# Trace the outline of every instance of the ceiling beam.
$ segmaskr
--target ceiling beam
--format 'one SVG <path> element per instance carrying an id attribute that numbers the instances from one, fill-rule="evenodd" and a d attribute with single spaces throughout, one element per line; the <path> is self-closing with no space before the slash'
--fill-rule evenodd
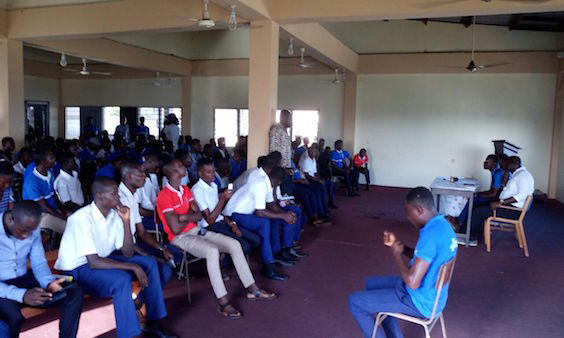
<path id="1" fill-rule="evenodd" d="M 468 1 L 420 0 L 402 0 L 386 1 L 364 0 L 310 0 L 306 1 L 300 0 L 269 0 L 273 19 L 281 24 L 292 23 L 335 21 L 355 21 L 399 19 L 429 18 L 505 14 L 551 12 L 564 10 L 564 0 L 526 1 L 494 1 L 487 2 L 478 0 Z"/>
<path id="2" fill-rule="evenodd" d="M 92 37 L 98 37 L 121 33 L 150 31 L 154 32 L 158 31 L 193 30 L 197 28 L 194 22 L 187 19 L 202 17 L 203 7 L 201 0 L 122 0 L 118 1 L 39 8 L 32 8 L 8 11 L 8 36 L 12 39 L 34 39 Z M 230 13 L 226 9 L 211 2 L 209 8 L 210 15 L 213 20 L 227 22 Z"/>
<path id="3" fill-rule="evenodd" d="M 228 9 L 229 9 L 231 5 L 236 5 L 236 14 L 250 21 L 265 20 L 271 19 L 271 15 L 270 4 L 265 0 L 211 0 L 216 4 Z"/>
<path id="4" fill-rule="evenodd" d="M 309 23 L 305 24 L 289 24 L 281 26 L 282 30 L 296 39 L 295 43 L 299 45 L 305 45 L 310 47 L 309 53 L 315 58 L 333 68 L 343 68 L 352 73 L 357 73 L 358 63 L 358 54 L 344 44 L 322 26 L 317 23 Z M 281 32 L 281 38 L 286 35 Z"/>
<path id="5" fill-rule="evenodd" d="M 191 75 L 191 61 L 180 58 L 156 52 L 146 49 L 132 46 L 104 38 L 94 38 L 92 39 L 54 40 L 35 40 L 25 41 L 30 45 L 55 52 L 64 52 L 69 55 L 111 64 L 143 70 L 157 71 L 185 76 Z"/>
<path id="6" fill-rule="evenodd" d="M 7 37 L 7 28 L 8 18 L 6 10 L 0 9 L 0 38 L 4 38 Z"/>

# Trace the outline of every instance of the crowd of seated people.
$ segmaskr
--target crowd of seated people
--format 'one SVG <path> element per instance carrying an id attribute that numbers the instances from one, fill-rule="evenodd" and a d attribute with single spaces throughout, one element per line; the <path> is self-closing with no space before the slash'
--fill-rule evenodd
<path id="1" fill-rule="evenodd" d="M 113 299 L 118 337 L 131 337 L 143 332 L 160 337 L 175 337 L 161 326 L 160 320 L 168 315 L 161 292 L 180 264 L 184 252 L 204 259 L 212 289 L 218 301 L 217 309 L 221 315 L 231 319 L 241 318 L 243 314 L 230 303 L 224 283 L 229 274 L 226 270 L 234 268 L 246 291 L 245 299 L 262 301 L 275 299 L 278 295 L 256 284 L 248 260 L 254 249 L 261 256 L 263 276 L 282 282 L 290 277 L 278 267 L 293 266 L 308 255 L 301 251 L 299 240 L 305 225 L 326 226 L 331 224 L 331 209 L 336 209 L 332 176 L 333 156 L 326 152 L 323 166 L 318 160 L 325 140 L 310 145 L 307 137 L 287 167 L 280 152 L 274 151 L 259 158 L 256 167 L 247 169 L 247 138 L 240 136 L 234 148 L 228 149 L 224 138 L 212 139 L 202 147 L 200 140 L 189 136 L 176 135 L 177 119 L 169 116 L 159 140 L 150 134 L 142 118 L 134 128 L 123 118 L 111 138 L 107 131 L 99 131 L 90 117 L 79 140 L 47 139 L 36 140 L 32 135 L 26 136 L 26 145 L 16 152 L 14 139 L 3 138 L 0 156 L 0 215 L 3 225 L 0 240 L 14 245 L 0 247 L 0 254 L 14 259 L 3 260 L 0 276 L 0 304 L 8 304 L 0 310 L 0 328 L 8 324 L 10 337 L 16 337 L 24 320 L 19 309 L 22 305 L 61 308 L 60 335 L 67 337 L 75 337 L 81 312 L 83 293 Z M 65 278 L 56 278 L 45 257 L 45 250 L 58 250 L 54 268 L 57 274 L 72 276 L 72 284 Z M 132 283 L 135 279 L 143 290 L 133 299 Z M 139 311 L 144 304 L 146 312 L 143 326 L 138 319 Z M 63 289 L 67 296 L 59 300 L 57 293 Z M 154 236 L 153 231 L 161 232 L 161 237 Z"/>

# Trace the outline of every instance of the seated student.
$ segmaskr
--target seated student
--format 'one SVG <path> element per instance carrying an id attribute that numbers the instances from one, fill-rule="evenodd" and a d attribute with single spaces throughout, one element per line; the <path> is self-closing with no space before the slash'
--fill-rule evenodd
<path id="1" fill-rule="evenodd" d="M 12 164 L 13 164 L 13 153 L 15 149 L 15 142 L 13 138 L 11 137 L 4 137 L 1 142 L 2 144 L 2 150 L 0 153 L 0 158 L 1 158 L 7 161 Z"/>
<path id="2" fill-rule="evenodd" d="M 498 166 L 498 157 L 494 154 L 489 154 L 486 158 L 483 164 L 483 169 L 491 171 L 491 184 L 489 190 L 477 193 L 473 201 L 473 208 L 485 205 L 489 205 L 492 200 L 497 200 L 500 193 L 503 187 L 502 182 L 505 171 Z M 458 218 L 458 222 L 462 224 L 466 223 L 468 215 L 469 204 L 467 203 L 465 207 L 459 215 Z"/>
<path id="3" fill-rule="evenodd" d="M 299 163 L 299 170 L 301 175 L 307 179 L 310 185 L 321 192 L 322 203 L 333 209 L 339 208 L 334 204 L 333 197 L 333 182 L 329 179 L 327 183 L 318 173 L 316 158 L 319 156 L 319 149 L 317 144 L 313 143 L 304 157 L 303 155 Z"/>
<path id="4" fill-rule="evenodd" d="M 217 232 L 235 239 L 240 243 L 244 252 L 248 254 L 252 247 L 259 246 L 261 239 L 257 234 L 244 228 L 239 228 L 235 222 L 223 216 L 221 213 L 224 207 L 233 194 L 233 190 L 227 190 L 220 194 L 218 192 L 218 187 L 214 181 L 215 173 L 214 163 L 211 159 L 203 158 L 198 161 L 199 181 L 193 186 L 192 191 L 197 204 L 202 213 L 203 218 L 198 223 L 198 227 L 207 231 Z"/>
<path id="5" fill-rule="evenodd" d="M 317 186 L 310 185 L 310 182 L 303 176 L 299 170 L 297 170 L 293 162 L 294 173 L 292 177 L 293 190 L 293 194 L 300 203 L 302 204 L 305 211 L 314 226 L 325 227 L 330 225 L 330 217 L 327 202 L 327 198 L 322 196 L 325 192 L 325 188 L 320 190 Z"/>
<path id="6" fill-rule="evenodd" d="M 239 277 L 244 286 L 248 290 L 246 298 L 250 300 L 272 300 L 276 295 L 259 288 L 255 282 L 239 242 L 222 234 L 209 231 L 204 233 L 200 232 L 196 224 L 202 219 L 202 215 L 189 188 L 180 184 L 181 178 L 186 175 L 186 169 L 179 160 L 174 159 L 163 165 L 163 174 L 168 177 L 168 183 L 159 194 L 157 198 L 157 211 L 171 243 L 197 257 L 205 258 L 208 274 L 215 294 L 219 303 L 219 312 L 226 317 L 234 319 L 242 317 L 241 313 L 230 304 L 222 277 L 219 261 L 220 252 L 229 253 L 232 259 Z"/>
<path id="7" fill-rule="evenodd" d="M 355 171 L 351 169 L 352 159 L 349 153 L 345 150 L 343 150 L 343 141 L 338 139 L 335 143 L 335 148 L 330 154 L 331 165 L 332 171 L 332 175 L 335 176 L 343 177 L 344 179 L 347 191 L 347 195 L 351 197 L 360 195 L 354 189 L 357 178 Z M 348 159 L 349 163 L 345 160 Z"/>
<path id="8" fill-rule="evenodd" d="M 332 209 L 336 209 L 338 208 L 334 202 L 334 186 L 332 180 L 331 160 L 330 159 L 331 148 L 327 147 L 323 148 L 321 145 L 317 145 L 320 152 L 317 159 L 318 165 L 318 173 L 320 177 L 323 181 L 327 190 L 328 196 L 329 204 Z"/>
<path id="9" fill-rule="evenodd" d="M 108 177 L 97 177 L 94 181 L 92 188 L 94 199 L 92 203 L 80 209 L 68 218 L 68 226 L 63 236 L 55 268 L 71 275 L 84 291 L 97 297 L 109 297 L 113 298 L 117 337 L 129 337 L 139 335 L 141 331 L 137 318 L 135 305 L 132 298 L 131 281 L 136 278 L 142 288 L 147 312 L 147 322 L 143 332 L 160 337 L 175 337 L 162 329 L 157 321 L 167 315 L 164 302 L 157 263 L 152 257 L 134 255 L 134 245 L 130 225 L 130 211 L 127 207 L 121 206 L 117 183 Z"/>
<path id="10" fill-rule="evenodd" d="M 119 174 L 124 157 L 119 151 L 115 151 L 117 152 L 111 153 L 108 157 L 108 163 L 100 168 L 96 173 L 96 177 L 107 177 L 115 180 L 119 180 Z"/>
<path id="11" fill-rule="evenodd" d="M 236 180 L 243 172 L 247 170 L 247 163 L 246 156 L 243 150 L 241 149 L 236 149 L 233 156 L 230 160 L 231 164 L 231 172 L 230 181 L 232 182 Z"/>
<path id="12" fill-rule="evenodd" d="M 218 162 L 222 160 L 229 160 L 230 158 L 229 152 L 225 144 L 225 139 L 224 137 L 220 137 L 219 139 L 218 137 L 218 146 L 214 149 L 213 150 L 213 158 L 215 162 Z"/>
<path id="13" fill-rule="evenodd" d="M 407 195 L 405 208 L 409 222 L 419 229 L 419 236 L 415 250 L 406 246 L 390 232 L 384 231 L 384 244 L 390 247 L 394 259 L 400 270 L 400 276 L 391 277 L 387 276 L 373 277 L 366 280 L 366 290 L 354 292 L 348 299 L 349 309 L 360 327 L 364 337 L 371 337 L 375 323 L 375 314 L 381 312 L 397 312 L 416 317 L 427 318 L 431 316 L 436 295 L 435 283 L 441 266 L 453 258 L 457 252 L 457 241 L 456 236 L 450 225 L 442 215 L 436 213 L 433 196 L 427 188 L 418 187 L 411 190 Z M 400 328 L 395 318 L 387 317 L 382 324 L 383 330 L 379 330 L 377 337 L 402 337 Z M 449 284 L 445 284 L 440 296 L 436 313 L 440 313 L 446 304 Z M 402 255 L 411 260 L 408 265 Z"/>
<path id="14" fill-rule="evenodd" d="M 522 209 L 528 196 L 532 197 L 534 190 L 534 178 L 526 168 L 521 166 L 521 159 L 516 156 L 511 156 L 508 161 L 508 169 L 512 174 L 511 178 L 501 192 L 498 199 L 493 200 L 490 205 L 482 206 L 473 209 L 471 229 L 471 241 L 470 245 L 476 245 L 478 239 L 481 235 L 483 231 L 484 221 L 489 217 L 493 215 L 493 210 L 495 210 L 498 217 L 513 219 L 517 219 L 520 215 L 520 211 L 498 208 L 502 205 L 507 205 Z"/>
<path id="15" fill-rule="evenodd" d="M 238 226 L 258 233 L 262 240 L 261 249 L 264 267 L 263 274 L 269 278 L 282 281 L 287 279 L 287 276 L 276 271 L 274 267 L 275 261 L 285 266 L 292 265 L 294 260 L 289 252 L 292 247 L 296 232 L 300 230 L 297 224 L 297 218 L 294 212 L 281 210 L 275 203 L 273 187 L 278 187 L 285 175 L 284 169 L 277 167 L 272 167 L 268 164 L 256 170 L 261 175 L 249 181 L 234 193 L 224 209 L 223 214 L 236 222 Z M 283 250 L 280 243 L 279 229 L 281 225 L 284 229 L 283 236 Z M 278 220 L 284 222 L 279 224 Z"/>
<path id="16" fill-rule="evenodd" d="M 2 225 L 0 229 L 0 254 L 3 258 L 0 263 L 0 318 L 9 326 L 9 333 L 1 336 L 14 338 L 19 336 L 20 329 L 25 320 L 21 313 L 20 308 L 23 304 L 30 306 L 40 306 L 46 302 L 52 300 L 53 295 L 63 288 L 64 278 L 57 279 L 52 275 L 47 263 L 38 226 L 41 215 L 41 207 L 34 201 L 23 201 L 16 204 L 12 210 L 1 213 L 0 218 Z M 47 306 L 61 308 L 59 331 L 59 337 L 76 337 L 82 308 L 83 292 L 78 286 L 74 285 L 65 290 L 67 296 Z M 26 265 L 29 258 L 30 271 Z"/>
<path id="17" fill-rule="evenodd" d="M 163 288 L 172 276 L 172 268 L 169 262 L 174 258 L 172 252 L 166 247 L 157 242 L 153 236 L 146 231 L 142 223 L 140 211 L 141 195 L 141 191 L 145 183 L 145 174 L 140 166 L 134 162 L 127 162 L 122 165 L 121 172 L 122 181 L 119 186 L 119 191 L 120 201 L 122 205 L 128 207 L 130 211 L 130 225 L 136 252 L 144 256 L 149 255 L 153 256 L 157 260 L 161 285 Z"/>
<path id="18" fill-rule="evenodd" d="M 12 165 L 7 161 L 0 161 L 0 213 L 12 208 L 14 201 L 12 190 L 13 179 L 14 175 L 14 171 Z"/>
<path id="19" fill-rule="evenodd" d="M 505 187 L 507 183 L 511 177 L 511 173 L 508 169 L 509 162 L 509 158 L 510 157 L 505 154 L 501 154 L 499 159 L 499 163 L 500 167 L 504 172 L 504 174 L 502 178 L 502 187 Z"/>
<path id="20" fill-rule="evenodd" d="M 64 153 L 59 157 L 59 162 L 61 166 L 61 170 L 54 182 L 54 189 L 60 202 L 67 209 L 73 212 L 82 207 L 84 203 L 84 196 L 78 176 L 77 168 L 72 154 Z"/>
<path id="21" fill-rule="evenodd" d="M 362 148 L 359 153 L 355 155 L 353 160 L 354 164 L 354 169 L 359 173 L 357 174 L 362 174 L 365 176 L 366 186 L 366 191 L 369 191 L 370 183 L 370 176 L 368 166 L 368 157 L 366 153 L 366 149 Z M 357 191 L 358 189 L 358 179 L 356 183 L 357 185 Z"/>
<path id="22" fill-rule="evenodd" d="M 178 149 L 174 154 L 173 158 L 181 162 L 183 166 L 184 166 L 187 173 L 188 174 L 181 178 L 181 185 L 190 186 L 192 181 L 189 172 L 189 170 L 192 166 L 192 158 L 190 154 L 184 150 L 183 150 Z M 162 182 L 162 186 L 163 188 L 167 185 L 168 181 L 167 177 L 163 175 Z"/>
<path id="23" fill-rule="evenodd" d="M 18 162 L 13 166 L 15 172 L 21 175 L 23 175 L 26 168 L 28 164 L 32 163 L 32 154 L 33 152 L 31 148 L 27 147 L 24 147 L 20 149 L 18 156 Z"/>
<path id="24" fill-rule="evenodd" d="M 74 160 L 76 164 L 77 172 L 80 172 L 81 166 L 81 161 L 84 156 L 84 162 L 93 161 L 95 160 L 94 154 L 89 150 L 86 145 L 82 151 L 81 150 L 76 140 L 71 140 L 66 144 L 65 149 L 60 149 L 72 154 Z M 58 176 L 58 173 L 55 174 Z M 56 154 L 57 156 L 60 154 Z"/>
<path id="25" fill-rule="evenodd" d="M 302 157 L 304 153 L 306 153 L 308 149 L 309 143 L 309 139 L 308 137 L 304 137 L 303 140 L 303 145 L 299 146 L 294 152 L 294 157 L 293 159 L 295 164 L 297 165 Z"/>
<path id="26" fill-rule="evenodd" d="M 141 168 L 145 175 L 145 181 L 144 185 L 140 190 L 140 212 L 143 224 L 147 230 L 155 230 L 154 215 L 157 195 L 160 190 L 158 182 L 157 173 L 160 166 L 160 159 L 158 155 L 151 153 L 144 157 L 145 161 L 141 164 Z"/>
<path id="27" fill-rule="evenodd" d="M 201 149 L 201 144 L 199 139 L 192 139 L 191 144 L 191 152 L 192 164 L 190 168 L 189 167 L 189 172 L 190 176 L 196 180 L 198 179 L 197 174 L 197 163 L 202 156 Z"/>
<path id="28" fill-rule="evenodd" d="M 43 149 L 39 149 L 34 153 L 33 157 L 35 165 L 31 174 L 24 178 L 22 197 L 25 200 L 32 200 L 38 202 L 41 207 L 43 212 L 41 218 L 40 227 L 49 229 L 60 234 L 64 232 L 66 225 L 66 216 L 57 206 L 55 199 L 54 182 L 54 178 L 51 170 L 55 163 L 55 158 L 51 150 Z"/>

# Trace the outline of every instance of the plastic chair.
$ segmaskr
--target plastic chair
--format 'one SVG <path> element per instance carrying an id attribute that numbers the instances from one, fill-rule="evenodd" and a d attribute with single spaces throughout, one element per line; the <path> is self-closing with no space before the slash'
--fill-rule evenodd
<path id="1" fill-rule="evenodd" d="M 440 320 L 443 337 L 447 338 L 446 329 L 442 312 L 438 314 L 436 312 L 438 302 L 444 286 L 445 285 L 450 282 L 454 269 L 456 258 L 456 256 L 449 261 L 443 264 L 440 269 L 435 287 L 437 294 L 435 298 L 433 309 L 429 319 L 415 317 L 407 315 L 401 313 L 381 312 L 377 314 L 374 328 L 372 338 L 375 338 L 380 325 L 388 316 L 407 321 L 423 326 L 426 338 L 430 338 L 430 333 L 438 321 Z"/>
<path id="2" fill-rule="evenodd" d="M 491 231 L 494 230 L 509 232 L 514 232 L 520 248 L 522 248 L 526 257 L 529 257 L 529 253 L 524 228 L 523 221 L 532 201 L 532 196 L 528 196 L 524 204 L 523 208 L 517 208 L 515 207 L 502 205 L 498 208 L 510 210 L 519 211 L 520 215 L 518 219 L 510 219 L 496 216 L 496 210 L 493 211 L 493 215 L 486 220 L 484 224 L 484 240 L 487 252 L 491 252 Z"/>

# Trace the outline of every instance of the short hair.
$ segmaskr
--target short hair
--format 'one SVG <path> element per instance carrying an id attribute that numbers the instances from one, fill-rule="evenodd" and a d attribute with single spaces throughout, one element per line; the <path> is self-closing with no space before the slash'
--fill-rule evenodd
<path id="1" fill-rule="evenodd" d="M 501 162 L 505 161 L 509 159 L 509 156 L 505 154 L 501 154 L 499 158 L 500 159 L 500 163 Z"/>
<path id="2" fill-rule="evenodd" d="M 161 167 L 163 175 L 167 177 L 168 179 L 169 174 L 171 169 L 170 168 L 175 161 L 177 161 L 179 160 L 174 158 L 170 158 L 165 160 Z"/>
<path id="3" fill-rule="evenodd" d="M 361 148 L 360 151 L 361 153 L 362 151 L 366 152 L 366 149 L 365 148 Z"/>
<path id="4" fill-rule="evenodd" d="M 29 154 L 31 156 L 33 154 L 33 150 L 29 147 L 24 147 L 20 149 L 19 153 L 18 158 L 21 158 L 23 154 Z"/>
<path id="5" fill-rule="evenodd" d="M 489 154 L 486 158 L 486 160 L 491 160 L 495 162 L 497 164 L 499 161 L 499 159 L 497 155 L 493 154 Z"/>
<path id="6" fill-rule="evenodd" d="M 269 175 L 270 178 L 276 180 L 283 181 L 285 177 L 286 173 L 286 172 L 282 167 L 278 166 L 274 166 L 271 171 Z"/>
<path id="7" fill-rule="evenodd" d="M 47 158 L 47 154 L 52 151 L 48 148 L 44 147 L 45 148 L 39 148 L 33 153 L 32 158 L 33 162 L 35 162 L 37 166 L 38 165 Z"/>
<path id="8" fill-rule="evenodd" d="M 75 162 L 74 161 L 74 155 L 68 152 L 64 152 L 60 154 L 58 160 L 61 166 L 71 161 Z"/>
<path id="9" fill-rule="evenodd" d="M 282 109 L 280 113 L 281 117 L 283 115 L 288 115 L 292 113 L 290 111 L 286 109 Z"/>
<path id="10" fill-rule="evenodd" d="M 173 157 L 181 161 L 190 156 L 190 154 L 187 150 L 183 149 L 177 149 L 174 153 Z"/>
<path id="11" fill-rule="evenodd" d="M 516 162 L 520 167 L 521 165 L 521 161 L 520 157 L 516 156 L 512 156 L 508 158 L 510 159 L 509 160 L 513 162 Z"/>
<path id="12" fill-rule="evenodd" d="M 12 210 L 12 214 L 15 220 L 19 223 L 23 221 L 25 217 L 31 217 L 39 221 L 41 214 L 41 208 L 37 202 L 30 200 L 24 200 L 15 204 Z"/>
<path id="13" fill-rule="evenodd" d="M 14 169 L 11 163 L 7 161 L 0 161 L 0 176 L 13 176 L 14 174 Z"/>
<path id="14" fill-rule="evenodd" d="M 10 142 L 15 145 L 15 142 L 13 138 L 11 137 L 3 137 L 1 143 L 2 141 L 2 146 L 5 146 Z"/>
<path id="15" fill-rule="evenodd" d="M 282 158 L 282 156 L 280 152 L 278 151 L 273 151 L 267 156 L 270 161 L 272 161 L 273 165 L 272 163 L 273 166 L 276 165 L 281 162 Z"/>
<path id="16" fill-rule="evenodd" d="M 198 160 L 197 165 L 197 169 L 200 170 L 203 166 L 210 165 L 214 165 L 214 161 L 210 158 L 206 157 L 202 157 L 202 158 Z"/>
<path id="17" fill-rule="evenodd" d="M 267 158 L 266 156 L 259 156 L 257 160 L 257 167 L 262 168 Z"/>
<path id="18" fill-rule="evenodd" d="M 195 144 L 200 143 L 200 140 L 196 138 L 192 139 L 191 143 L 192 145 Z"/>
<path id="19" fill-rule="evenodd" d="M 112 185 L 117 185 L 117 184 L 114 179 L 107 177 L 103 176 L 99 176 L 94 179 L 94 180 L 92 184 L 91 191 L 93 196 L 94 196 L 99 193 L 103 193 L 106 188 Z"/>
<path id="20" fill-rule="evenodd" d="M 425 187 L 420 186 L 410 190 L 406 197 L 406 202 L 416 204 L 421 206 L 429 210 L 435 210 L 435 205 L 433 196 L 430 190 Z"/>
<path id="21" fill-rule="evenodd" d="M 123 163 L 120 169 L 120 173 L 123 181 L 130 173 L 131 173 L 137 170 L 137 171 L 141 171 L 140 165 L 136 162 L 132 161 L 125 161 L 127 162 Z"/>
<path id="22" fill-rule="evenodd" d="M 343 141 L 339 139 L 340 140 L 336 140 L 334 144 L 335 148 L 337 147 L 337 144 L 342 143 L 343 143 Z"/>
<path id="23" fill-rule="evenodd" d="M 225 137 L 220 137 L 216 140 L 219 142 L 221 140 L 225 141 Z"/>

